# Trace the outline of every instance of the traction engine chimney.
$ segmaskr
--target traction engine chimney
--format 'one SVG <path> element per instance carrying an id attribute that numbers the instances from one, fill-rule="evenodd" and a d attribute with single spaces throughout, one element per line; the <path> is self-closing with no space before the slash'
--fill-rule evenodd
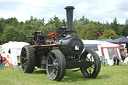
<path id="1" fill-rule="evenodd" d="M 67 35 L 71 35 L 74 31 L 73 30 L 73 9 L 76 9 L 72 6 L 66 6 L 65 10 L 66 8 L 67 20 Z"/>

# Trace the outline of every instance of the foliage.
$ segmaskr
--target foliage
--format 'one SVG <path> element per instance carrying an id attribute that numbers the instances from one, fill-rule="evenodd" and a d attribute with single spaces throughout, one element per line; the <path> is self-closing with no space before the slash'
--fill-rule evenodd
<path id="1" fill-rule="evenodd" d="M 35 18 L 32 16 L 31 15 L 30 20 L 26 20 L 25 22 L 19 22 L 16 18 L 12 18 L 12 17 L 7 19 L 1 18 L 0 19 L 0 44 L 7 43 L 5 42 L 12 41 L 24 41 L 29 42 L 30 39 L 27 37 L 33 37 L 33 33 L 36 31 L 40 31 L 46 33 L 46 34 L 55 32 L 57 27 L 58 28 L 59 28 L 61 24 L 61 22 L 59 18 L 55 15 L 52 19 L 51 17 L 47 23 L 45 23 L 45 18 L 39 19 Z M 114 18 L 112 23 L 108 23 L 108 21 L 105 22 L 107 23 L 103 23 L 96 21 L 91 21 L 83 16 L 78 20 L 74 19 L 73 24 L 73 26 L 75 34 L 78 34 L 79 37 L 83 39 L 92 39 L 90 40 L 99 39 L 107 39 L 111 37 L 111 39 L 113 39 L 124 36 L 126 37 L 128 34 L 128 29 L 127 31 L 128 25 L 128 20 L 126 20 L 125 24 L 119 24 L 117 18 Z M 102 38 L 97 32 L 98 31 L 102 36 L 103 34 Z"/>
<path id="2" fill-rule="evenodd" d="M 20 41 L 24 39 L 23 34 L 24 36 L 23 32 L 19 31 L 19 30 L 12 26 L 7 26 L 4 30 L 2 35 L 1 36 L 1 41 L 5 42 L 3 43 L 10 41 Z"/>
<path id="3" fill-rule="evenodd" d="M 124 25 L 121 26 L 120 33 L 122 36 L 128 36 L 128 19 L 127 19 Z"/>
<path id="4" fill-rule="evenodd" d="M 83 25 L 79 31 L 79 33 L 78 33 L 80 37 L 80 38 L 85 39 L 87 39 L 92 40 L 97 39 L 98 36 L 96 32 L 98 31 L 98 29 L 96 25 L 94 24 L 88 23 L 90 24 L 84 25 Z"/>
<path id="5" fill-rule="evenodd" d="M 100 38 L 99 36 L 99 39 L 114 39 L 118 38 L 118 36 L 113 30 L 109 29 L 110 30 L 104 30 L 103 34 Z"/>

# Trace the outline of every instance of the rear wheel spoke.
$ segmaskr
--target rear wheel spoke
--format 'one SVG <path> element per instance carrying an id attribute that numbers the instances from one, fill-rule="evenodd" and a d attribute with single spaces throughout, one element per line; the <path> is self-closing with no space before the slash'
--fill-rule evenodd
<path id="1" fill-rule="evenodd" d="M 52 56 L 51 54 L 50 57 L 53 59 L 51 60 L 55 60 Z"/>
<path id="2" fill-rule="evenodd" d="M 86 69 L 89 75 L 91 75 L 91 71 L 90 67 L 87 69 Z"/>
<path id="3" fill-rule="evenodd" d="M 54 78 L 56 77 L 55 70 L 54 68 L 53 70 L 50 74 L 51 77 Z"/>
<path id="4" fill-rule="evenodd" d="M 52 67 L 54 65 L 52 64 L 47 64 L 47 66 Z"/>
<path id="5" fill-rule="evenodd" d="M 58 63 L 57 63 L 55 68 L 58 70 L 59 68 Z"/>
<path id="6" fill-rule="evenodd" d="M 91 57 L 90 61 L 92 62 L 92 54 L 91 56 L 90 59 Z"/>
<path id="7" fill-rule="evenodd" d="M 90 68 L 94 69 L 95 68 L 91 66 Z"/>

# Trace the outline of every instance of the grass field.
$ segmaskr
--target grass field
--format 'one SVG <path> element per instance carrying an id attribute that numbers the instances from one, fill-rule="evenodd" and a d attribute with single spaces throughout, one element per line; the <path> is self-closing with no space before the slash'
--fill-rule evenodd
<path id="1" fill-rule="evenodd" d="M 102 65 L 101 70 L 97 78 L 96 79 L 92 79 L 84 78 L 80 71 L 75 72 L 72 70 L 66 70 L 66 73 L 64 77 L 61 82 L 55 81 L 51 81 L 48 77 L 45 70 L 34 71 L 32 74 L 27 74 L 22 72 L 21 70 L 7 67 L 5 66 L 1 68 L 0 69 L 0 85 L 128 85 L 128 65 L 121 64 L 118 66 L 103 66 Z"/>

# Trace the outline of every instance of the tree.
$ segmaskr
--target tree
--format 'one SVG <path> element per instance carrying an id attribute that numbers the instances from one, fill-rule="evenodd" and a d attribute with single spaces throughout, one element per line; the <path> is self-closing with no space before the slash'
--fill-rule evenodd
<path id="1" fill-rule="evenodd" d="M 80 25 L 76 19 L 74 19 L 73 24 L 74 33 L 77 33 L 79 31 L 80 27 Z"/>
<path id="2" fill-rule="evenodd" d="M 54 22 L 56 28 L 59 28 L 61 24 L 61 22 L 59 18 L 55 15 L 53 18 Z"/>
<path id="3" fill-rule="evenodd" d="M 44 19 L 39 19 L 39 21 L 43 24 L 41 25 L 45 25 L 45 19 L 43 18 Z"/>
<path id="4" fill-rule="evenodd" d="M 81 17 L 78 21 L 79 24 L 84 25 L 89 24 L 90 20 L 89 22 L 89 19 L 85 18 L 84 14 L 82 17 L 82 19 Z"/>
<path id="5" fill-rule="evenodd" d="M 84 39 L 93 40 L 97 39 L 98 38 L 98 34 L 97 33 L 98 29 L 96 25 L 92 23 L 90 23 L 86 25 L 83 25 L 79 31 L 78 36 L 79 34 L 80 38 Z"/>
<path id="6" fill-rule="evenodd" d="M 116 18 L 116 16 L 111 24 L 111 26 L 112 30 L 117 31 L 118 29 L 118 23 Z"/>
<path id="7" fill-rule="evenodd" d="M 110 25 L 108 21 L 106 21 L 105 28 L 108 29 L 110 28 Z"/>
<path id="8" fill-rule="evenodd" d="M 104 30 L 103 35 L 102 37 L 99 37 L 99 39 L 114 39 L 118 38 L 118 36 L 113 30 L 109 29 L 110 30 Z"/>
<path id="9" fill-rule="evenodd" d="M 44 31 L 46 32 L 44 33 L 52 33 L 56 31 L 56 28 L 59 28 L 61 24 L 61 22 L 59 18 L 55 15 L 52 19 L 51 17 L 49 21 L 43 28 L 42 26 L 43 30 Z"/>
<path id="10" fill-rule="evenodd" d="M 110 23 L 111 27 L 110 28 L 114 31 L 116 31 L 114 32 L 118 35 L 120 35 L 120 29 L 121 29 L 120 25 L 117 20 L 116 18 L 116 16 L 111 24 Z"/>
<path id="11" fill-rule="evenodd" d="M 121 35 L 127 37 L 128 35 L 128 18 L 123 26 L 122 24 L 120 31 Z"/>
<path id="12" fill-rule="evenodd" d="M 2 43 L 6 43 L 10 41 L 22 41 L 24 38 L 23 33 L 16 29 L 15 27 L 11 26 L 7 26 L 4 30 L 2 35 L 1 38 Z"/>

